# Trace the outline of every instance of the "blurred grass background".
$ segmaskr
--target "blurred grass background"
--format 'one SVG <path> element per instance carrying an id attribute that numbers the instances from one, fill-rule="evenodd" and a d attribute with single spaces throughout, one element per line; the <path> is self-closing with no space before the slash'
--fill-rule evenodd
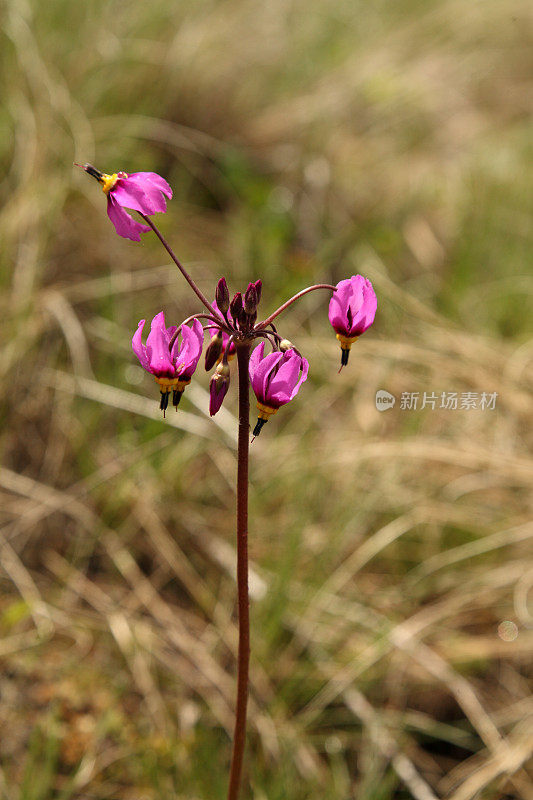
<path id="1" fill-rule="evenodd" d="M 129 343 L 138 320 L 164 309 L 170 323 L 198 310 L 194 297 L 151 236 L 136 245 L 115 236 L 100 189 L 71 163 L 90 161 L 107 172 L 154 170 L 168 178 L 176 195 L 158 224 L 209 296 L 222 273 L 234 291 L 261 276 L 265 312 L 309 282 L 335 281 L 360 271 L 372 280 L 380 299 L 376 324 L 353 349 L 349 367 L 338 376 L 339 349 L 327 322 L 327 299 L 317 293 L 300 302 L 279 327 L 310 358 L 311 376 L 297 399 L 274 418 L 251 448 L 252 674 L 249 741 L 243 798 L 285 800 L 533 798 L 532 596 L 531 452 L 533 356 L 531 333 L 533 10 L 527 0 L 310 1 L 200 0 L 196 3 L 4 0 L 1 11 L 0 195 L 2 433 L 1 437 L 0 794 L 6 800 L 89 798 L 205 800 L 225 797 L 233 716 L 236 639 L 234 571 L 235 392 L 213 422 L 207 417 L 207 378 L 201 369 L 176 414 L 160 420 L 156 387 L 135 362 Z M 393 392 L 498 392 L 496 410 L 375 410 L 374 395 L 380 388 Z"/>

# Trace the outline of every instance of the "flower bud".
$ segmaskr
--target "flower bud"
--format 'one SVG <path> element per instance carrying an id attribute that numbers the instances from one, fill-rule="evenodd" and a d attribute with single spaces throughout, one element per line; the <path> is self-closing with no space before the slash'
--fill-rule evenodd
<path id="1" fill-rule="evenodd" d="M 226 280 L 223 276 L 218 282 L 215 292 L 215 298 L 218 308 L 222 314 L 226 314 L 230 307 L 229 292 Z"/>
<path id="2" fill-rule="evenodd" d="M 210 415 L 213 416 L 219 411 L 230 384 L 230 367 L 222 362 L 217 367 L 210 381 Z"/>
<path id="3" fill-rule="evenodd" d="M 279 349 L 281 352 L 285 352 L 290 349 L 295 349 L 294 346 L 290 340 L 286 339 L 282 339 L 279 343 Z"/>
<path id="4" fill-rule="evenodd" d="M 255 287 L 257 295 L 257 304 L 259 305 L 261 299 L 262 289 L 262 282 L 259 278 L 255 283 Z"/>
<path id="5" fill-rule="evenodd" d="M 208 371 L 212 368 L 222 354 L 223 348 L 223 337 L 222 333 L 219 329 L 216 334 L 211 339 L 211 341 L 206 350 L 205 357 L 205 370 Z"/>
<path id="6" fill-rule="evenodd" d="M 234 296 L 230 304 L 230 312 L 232 316 L 235 323 L 237 324 L 240 318 L 243 309 L 242 296 L 241 292 L 237 292 Z"/>
<path id="7" fill-rule="evenodd" d="M 243 306 L 246 314 L 251 316 L 256 312 L 258 303 L 258 298 L 255 283 L 250 283 L 245 293 L 244 298 Z"/>

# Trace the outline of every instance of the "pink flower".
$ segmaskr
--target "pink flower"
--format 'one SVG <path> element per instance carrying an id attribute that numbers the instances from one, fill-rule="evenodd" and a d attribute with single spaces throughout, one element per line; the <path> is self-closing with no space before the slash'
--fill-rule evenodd
<path id="1" fill-rule="evenodd" d="M 128 173 L 120 172 L 110 175 L 101 172 L 89 164 L 84 164 L 83 169 L 98 180 L 102 184 L 102 188 L 107 197 L 107 213 L 113 223 L 118 234 L 133 241 L 140 241 L 140 233 L 150 231 L 150 227 L 135 221 L 124 208 L 128 208 L 149 216 L 157 212 L 166 212 L 165 194 L 171 200 L 172 191 L 168 183 L 158 174 L 151 172 Z"/>
<path id="2" fill-rule="evenodd" d="M 165 327 L 164 312 L 160 312 L 152 320 L 150 332 L 145 345 L 141 342 L 145 320 L 141 320 L 132 340 L 132 348 L 144 369 L 153 375 L 160 388 L 161 396 L 161 407 L 164 411 L 168 405 L 169 393 L 173 391 L 173 405 L 177 407 L 185 388 L 190 382 L 201 355 L 203 344 L 203 331 L 201 323 L 197 319 L 193 320 L 192 329 L 183 324 L 177 336 L 177 326 Z"/>
<path id="3" fill-rule="evenodd" d="M 349 351 L 353 342 L 373 324 L 377 306 L 377 299 L 371 283 L 369 280 L 359 275 L 340 281 L 337 285 L 329 304 L 329 320 L 337 335 L 342 351 L 341 367 L 348 363 Z"/>
<path id="4" fill-rule="evenodd" d="M 307 379 L 309 364 L 293 347 L 283 352 L 273 352 L 264 356 L 265 342 L 261 342 L 252 352 L 249 364 L 249 372 L 252 386 L 258 402 L 257 406 L 259 411 L 258 420 L 253 433 L 256 437 L 264 424 L 272 414 L 276 413 L 279 407 L 287 403 L 295 397 L 303 382 Z"/>

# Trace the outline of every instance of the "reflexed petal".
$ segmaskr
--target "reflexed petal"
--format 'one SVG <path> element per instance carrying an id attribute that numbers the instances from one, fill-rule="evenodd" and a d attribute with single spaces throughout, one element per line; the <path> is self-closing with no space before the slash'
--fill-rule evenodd
<path id="1" fill-rule="evenodd" d="M 173 194 L 170 186 L 166 180 L 156 173 L 152 172 L 139 172 L 137 173 L 131 173 L 128 177 L 141 184 L 153 184 L 156 188 L 170 199 L 172 199 Z"/>
<path id="2" fill-rule="evenodd" d="M 115 228 L 117 233 L 121 236 L 129 239 L 133 241 L 140 241 L 140 234 L 151 229 L 147 226 L 137 222 L 119 205 L 110 192 L 107 199 L 107 213 Z"/>
<path id="3" fill-rule="evenodd" d="M 377 306 L 377 300 L 371 282 L 360 274 L 341 281 L 337 285 L 337 290 L 333 295 L 330 301 L 328 314 L 329 320 L 336 332 L 349 337 L 359 335 L 365 331 L 373 322 Z"/>
<path id="4" fill-rule="evenodd" d="M 351 295 L 349 299 L 348 306 L 351 312 L 352 330 L 359 317 L 364 301 L 364 296 L 363 292 L 364 286 L 364 279 L 361 275 L 353 276 L 350 280 L 351 284 Z"/>
<path id="5" fill-rule="evenodd" d="M 161 312 L 154 317 L 151 326 L 151 330 L 147 338 L 147 355 L 150 361 L 150 370 L 154 375 L 169 377 L 174 377 L 175 371 L 170 357 L 169 346 L 169 339 L 166 327 L 165 328 L 164 312 Z"/>
<path id="6" fill-rule="evenodd" d="M 261 402 L 268 403 L 269 391 L 269 384 L 276 366 L 282 361 L 284 355 L 280 352 L 272 352 L 262 359 L 255 370 L 252 380 L 252 386 L 257 398 Z"/>
<path id="7" fill-rule="evenodd" d="M 192 329 L 185 325 L 181 329 L 181 345 L 176 341 L 172 349 L 171 357 L 177 371 L 177 375 L 184 379 L 190 378 L 195 371 L 203 349 L 203 331 L 202 326 L 199 320 L 194 320 Z"/>
<path id="8" fill-rule="evenodd" d="M 337 291 L 333 293 L 332 297 L 329 304 L 328 316 L 329 320 L 333 327 L 337 332 L 347 334 L 348 327 L 347 312 L 351 291 L 351 285 L 349 280 L 343 280 L 337 284 Z"/>
<path id="9" fill-rule="evenodd" d="M 167 182 L 155 173 L 133 173 L 127 177 L 119 179 L 111 191 L 112 195 L 120 205 L 138 211 L 147 215 L 166 211 L 166 202 L 164 194 L 172 198 L 172 192 Z"/>
<path id="10" fill-rule="evenodd" d="M 354 326 L 356 333 L 360 334 L 366 331 L 372 324 L 374 320 L 377 308 L 377 298 L 370 281 L 365 279 L 365 282 L 363 288 L 363 304 L 359 314 L 359 318 L 357 322 Z"/>
<path id="11" fill-rule="evenodd" d="M 110 193 L 113 198 L 120 206 L 125 207 L 147 214 L 154 213 L 152 209 L 152 205 L 149 198 L 147 199 L 144 189 L 136 184 L 128 178 L 126 179 L 119 179 Z"/>
<path id="12" fill-rule="evenodd" d="M 265 341 L 261 341 L 259 345 L 255 347 L 251 354 L 249 361 L 249 371 L 250 379 L 253 380 L 256 371 L 260 363 L 264 356 Z"/>
<path id="13" fill-rule="evenodd" d="M 293 399 L 298 392 L 301 385 L 307 378 L 309 366 L 308 361 L 300 356 L 293 350 L 288 350 L 285 355 L 291 354 L 289 358 L 282 364 L 271 382 L 269 389 L 269 399 L 277 404 L 284 404 Z"/>
<path id="14" fill-rule="evenodd" d="M 132 348 L 144 369 L 150 372 L 149 365 L 149 361 L 146 353 L 146 349 L 142 341 L 142 335 L 145 323 L 144 319 L 139 322 L 138 327 L 132 339 Z"/>

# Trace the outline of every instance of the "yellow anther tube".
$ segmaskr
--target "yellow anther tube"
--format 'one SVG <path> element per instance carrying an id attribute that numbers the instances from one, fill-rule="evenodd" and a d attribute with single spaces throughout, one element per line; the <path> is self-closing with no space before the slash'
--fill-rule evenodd
<path id="1" fill-rule="evenodd" d="M 359 337 L 357 336 L 351 337 L 347 337 L 342 334 L 338 333 L 337 332 L 336 337 L 340 343 L 342 350 L 350 350 L 351 346 Z"/>
<path id="2" fill-rule="evenodd" d="M 111 175 L 103 173 L 100 180 L 102 187 L 103 192 L 107 195 L 113 189 L 117 182 L 119 178 L 118 174 L 115 173 Z"/>

